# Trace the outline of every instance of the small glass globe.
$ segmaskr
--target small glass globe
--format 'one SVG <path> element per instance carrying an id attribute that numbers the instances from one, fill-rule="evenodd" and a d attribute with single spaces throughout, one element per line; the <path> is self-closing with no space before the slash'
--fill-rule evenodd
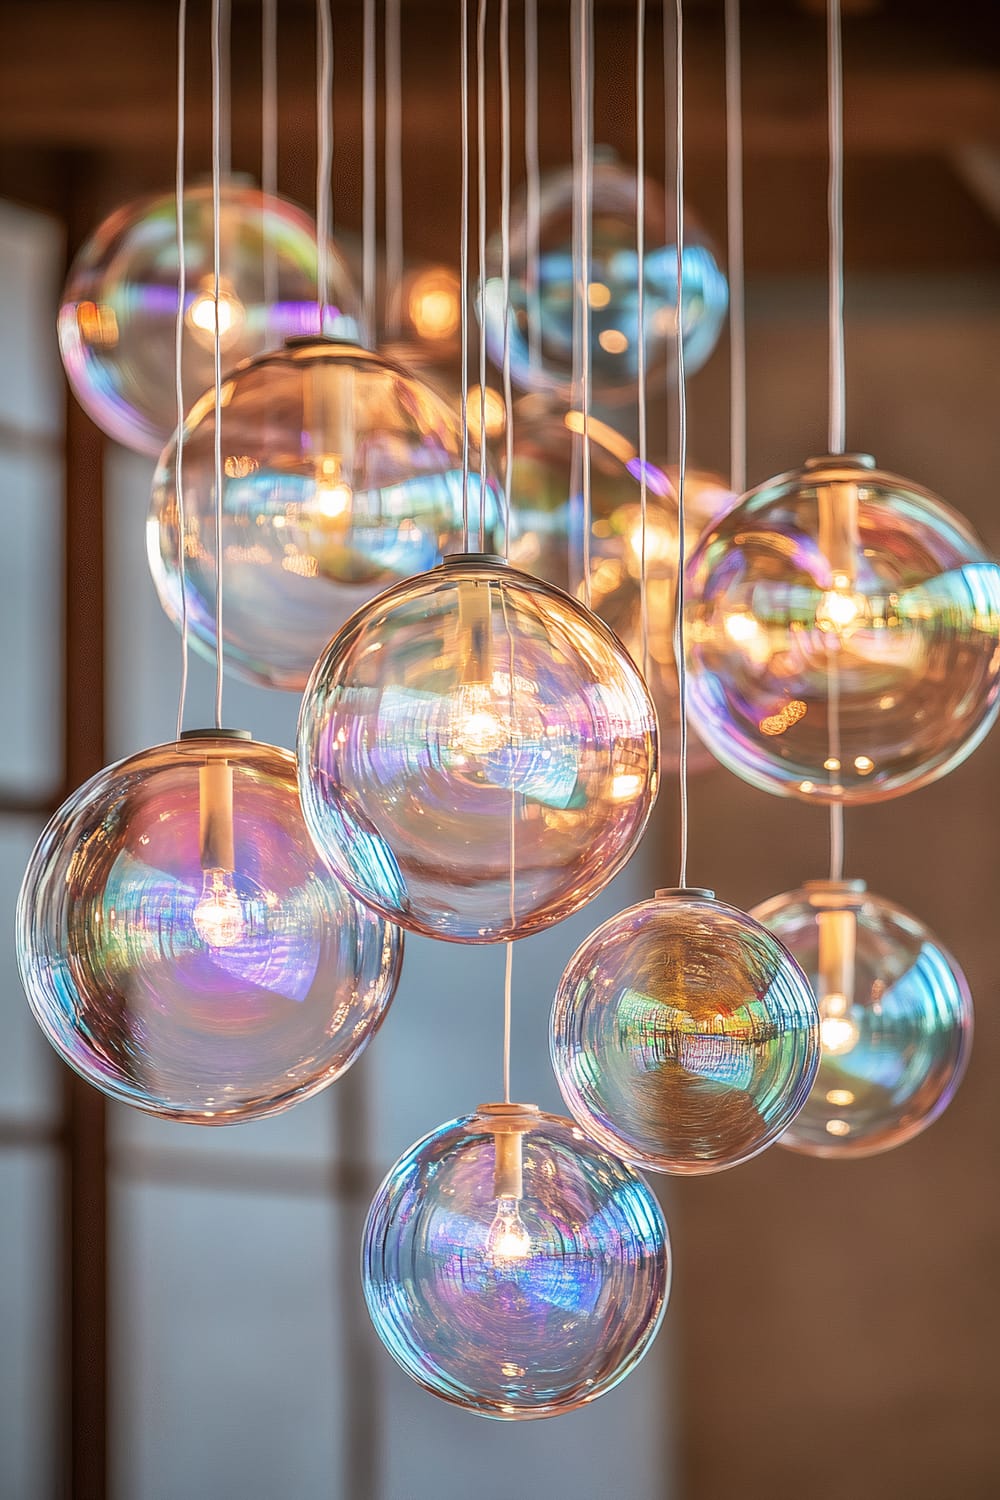
<path id="1" fill-rule="evenodd" d="M 543 174 L 540 189 L 539 254 L 536 277 L 529 253 L 527 202 L 523 190 L 513 205 L 510 231 L 511 265 L 509 331 L 511 376 L 518 389 L 553 393 L 568 402 L 572 397 L 575 286 L 573 260 L 573 169 L 566 168 Z M 638 260 L 636 250 L 637 190 L 635 172 L 603 158 L 594 163 L 588 300 L 590 305 L 592 398 L 595 404 L 621 404 L 635 399 L 638 385 Z M 677 257 L 672 208 L 669 219 L 662 189 L 650 178 L 645 186 L 645 283 L 644 328 L 648 380 L 655 384 L 674 372 L 677 318 Z M 683 320 L 686 369 L 691 374 L 706 362 L 718 341 L 728 306 L 728 287 L 711 244 L 692 213 L 686 213 L 683 265 Z M 499 236 L 491 240 L 481 316 L 491 360 L 502 364 L 505 320 Z"/>
<path id="2" fill-rule="evenodd" d="M 392 584 L 434 566 L 462 544 L 462 436 L 460 418 L 444 400 L 407 371 L 352 343 L 305 337 L 247 362 L 231 373 L 223 384 L 223 548 L 225 591 L 224 630 L 226 661 L 232 672 L 256 682 L 301 693 L 317 658 L 332 635 L 358 607 Z M 184 427 L 184 555 L 189 624 L 196 647 L 215 656 L 215 397 L 210 391 L 192 408 Z M 146 538 L 150 568 L 163 607 L 176 624 L 181 620 L 180 536 L 175 477 L 176 445 L 172 442 L 162 455 L 155 477 Z M 498 522 L 499 498 L 491 485 L 487 494 L 488 542 Z M 480 481 L 475 471 L 469 481 L 470 506 L 478 520 Z"/>
<path id="3" fill-rule="evenodd" d="M 627 861 L 644 829 L 655 797 L 657 773 L 655 710 L 641 677 L 616 637 L 574 599 L 495 558 L 462 554 L 384 594 L 350 621 L 318 661 L 303 700 L 298 735 L 299 777 L 306 823 L 326 861 L 362 900 L 414 932 L 454 941 L 491 942 L 526 936 L 563 919 L 591 899 Z"/>
<path id="4" fill-rule="evenodd" d="M 780 1142 L 807 1155 L 848 1159 L 892 1149 L 921 1132 L 945 1110 L 964 1074 L 972 1042 L 973 1008 L 965 976 L 952 957 L 920 921 L 896 905 L 867 891 L 863 881 L 810 881 L 801 889 L 774 897 L 755 908 L 753 915 L 788 947 L 811 980 L 819 1000 L 822 1059 L 809 1099 Z"/>
<path id="5" fill-rule="evenodd" d="M 176 431 L 175 340 L 178 288 L 176 204 L 172 193 L 136 200 L 118 209 L 99 226 L 77 255 L 69 273 L 58 318 L 59 343 L 68 379 L 80 404 L 109 436 L 133 449 L 156 456 Z M 222 185 L 220 224 L 221 275 L 219 305 L 220 342 L 225 369 L 280 343 L 285 337 L 318 330 L 316 228 L 309 216 L 287 200 L 267 196 L 237 177 Z M 186 288 L 183 363 L 184 388 L 188 406 L 213 384 L 215 319 L 212 192 L 210 185 L 197 185 L 184 193 Z M 333 245 L 329 247 L 329 300 L 324 321 L 324 331 L 350 337 L 358 336 L 358 299 L 345 263 Z"/>
<path id="6" fill-rule="evenodd" d="M 706 890 L 663 891 L 603 923 L 576 951 L 559 984 L 552 1017 L 550 1053 L 566 1106 L 589 1136 L 633 1165 L 675 1174 L 704 1174 L 735 1166 L 760 1153 L 781 1135 L 805 1104 L 820 1062 L 819 1017 L 815 998 L 802 971 L 783 946 L 752 917 L 718 901 Z"/>
<path id="7" fill-rule="evenodd" d="M 392 1168 L 372 1203 L 364 1233 L 362 1269 L 367 1306 L 379 1337 L 400 1366 L 426 1390 L 479 1415 L 509 1420 L 554 1416 L 590 1402 L 616 1386 L 642 1359 L 660 1325 L 669 1293 L 670 1261 L 667 1231 L 659 1205 L 644 1181 L 566 1120 L 523 1105 L 483 1105 L 472 1115 L 442 1126 L 410 1149 Z"/>
<path id="8" fill-rule="evenodd" d="M 690 562 L 687 623 L 691 717 L 702 739 L 725 766 L 762 790 L 816 801 L 861 804 L 900 795 L 941 777 L 967 757 L 991 728 L 1000 704 L 1000 569 L 959 515 L 913 482 L 876 469 L 868 456 L 816 459 L 753 490 L 704 535 Z"/>
<path id="9" fill-rule="evenodd" d="M 583 566 L 584 512 L 577 436 L 583 432 L 583 413 L 558 411 L 540 397 L 528 396 L 517 406 L 513 427 L 513 493 L 517 501 L 512 518 L 511 560 L 519 567 L 584 599 Z M 643 662 L 641 595 L 642 557 L 641 464 L 630 439 L 593 416 L 588 423 L 591 455 L 591 515 L 590 564 L 592 609 L 615 631 L 638 666 Z M 678 686 L 673 643 L 677 549 L 677 474 L 666 466 L 646 460 L 646 562 L 649 640 L 648 684 L 658 712 L 663 766 L 675 767 L 679 740 Z M 685 477 L 685 529 L 689 551 L 709 523 L 734 500 L 723 481 L 705 472 L 688 470 Z M 688 767 L 695 772 L 715 764 L 714 757 L 689 733 Z"/>
<path id="10" fill-rule="evenodd" d="M 321 864 L 301 819 L 293 760 L 287 751 L 224 732 L 205 731 L 130 757 L 100 772 L 73 795 L 49 822 L 32 854 L 18 904 L 17 939 L 21 975 L 35 1018 L 62 1059 L 105 1094 L 156 1115 L 206 1126 L 236 1123 L 278 1112 L 328 1086 L 351 1065 L 379 1026 L 394 994 L 403 952 L 401 934 L 352 898 Z"/>

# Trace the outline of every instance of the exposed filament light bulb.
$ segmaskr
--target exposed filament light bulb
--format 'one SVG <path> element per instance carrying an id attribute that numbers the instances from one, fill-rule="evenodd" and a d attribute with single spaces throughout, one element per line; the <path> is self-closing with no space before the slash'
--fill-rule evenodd
<path id="1" fill-rule="evenodd" d="M 820 1040 L 824 1052 L 833 1055 L 843 1055 L 851 1051 L 859 1040 L 859 1028 L 850 1015 L 854 1001 L 855 958 L 857 929 L 855 912 L 848 907 L 818 911 Z"/>
<path id="2" fill-rule="evenodd" d="M 246 913 L 234 883 L 233 767 L 227 760 L 212 760 L 201 766 L 199 772 L 200 849 L 202 870 L 202 892 L 192 914 L 193 925 L 198 935 L 209 947 L 223 949 L 237 946 L 246 937 L 247 927 Z"/>
<path id="3" fill-rule="evenodd" d="M 353 489 L 344 477 L 342 459 L 333 455 L 324 455 L 316 464 L 316 483 L 315 506 L 323 517 L 333 520 L 345 518 L 350 514 L 353 498 Z"/>
<path id="4" fill-rule="evenodd" d="M 212 867 L 203 872 L 202 894 L 193 911 L 193 924 L 198 935 L 208 946 L 215 948 L 230 948 L 238 945 L 246 936 L 246 924 L 242 904 L 234 885 L 232 872 Z"/>
<path id="5" fill-rule="evenodd" d="M 829 566 L 831 587 L 823 591 L 816 610 L 816 624 L 824 632 L 844 639 L 863 621 L 868 611 L 867 600 L 855 588 L 860 539 L 858 516 L 859 493 L 857 484 L 852 481 L 823 484 L 817 491 L 820 551 Z"/>
<path id="6" fill-rule="evenodd" d="M 212 348 L 216 332 L 216 303 L 213 278 L 205 278 L 186 312 L 185 319 L 194 337 L 206 348 Z M 218 328 L 220 344 L 224 348 L 233 341 L 240 331 L 245 320 L 245 308 L 240 299 L 230 290 L 220 286 L 218 301 Z"/>
<path id="7" fill-rule="evenodd" d="M 495 1215 L 488 1231 L 486 1245 L 488 1256 L 498 1270 L 524 1260 L 532 1253 L 531 1235 L 520 1217 L 519 1204 L 523 1195 L 523 1134 L 519 1129 L 498 1130 L 494 1133 L 495 1151 L 494 1188 L 497 1206 Z"/>

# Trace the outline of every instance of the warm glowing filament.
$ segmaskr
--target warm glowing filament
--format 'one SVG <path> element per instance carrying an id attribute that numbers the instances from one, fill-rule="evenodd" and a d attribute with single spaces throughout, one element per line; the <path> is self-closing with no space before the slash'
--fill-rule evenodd
<path id="1" fill-rule="evenodd" d="M 187 312 L 188 324 L 200 342 L 209 347 L 214 339 L 216 328 L 216 300 L 211 290 L 202 290 L 193 300 Z M 218 326 L 220 341 L 225 342 L 228 337 L 236 332 L 244 321 L 245 311 L 240 299 L 227 290 L 220 290 L 218 301 Z"/>
<path id="2" fill-rule="evenodd" d="M 848 1003 L 846 997 L 839 993 L 830 993 L 825 996 L 820 1004 L 821 1021 L 820 1026 L 821 1043 L 824 1051 L 832 1055 L 843 1055 L 849 1052 L 856 1046 L 860 1036 L 858 1025 L 848 1017 Z"/>
<path id="3" fill-rule="evenodd" d="M 816 610 L 816 623 L 822 631 L 842 636 L 848 633 L 859 624 L 865 614 L 866 602 L 864 596 L 849 590 L 849 585 L 840 587 L 835 576 L 835 588 L 823 592 Z"/>
<path id="4" fill-rule="evenodd" d="M 202 894 L 193 911 L 193 924 L 198 935 L 208 946 L 215 948 L 229 948 L 238 945 L 246 936 L 246 923 L 242 904 L 234 886 L 232 873 L 219 867 L 204 870 Z"/>
<path id="5" fill-rule="evenodd" d="M 497 1201 L 497 1211 L 489 1230 L 487 1238 L 487 1255 L 494 1265 L 502 1266 L 525 1259 L 531 1253 L 532 1247 L 530 1236 L 520 1217 L 516 1198 L 503 1197 Z"/>

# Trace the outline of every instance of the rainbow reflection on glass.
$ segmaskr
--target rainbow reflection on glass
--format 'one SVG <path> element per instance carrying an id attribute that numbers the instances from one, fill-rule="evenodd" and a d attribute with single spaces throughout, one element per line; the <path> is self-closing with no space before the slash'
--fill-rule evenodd
<path id="1" fill-rule="evenodd" d="M 820 1061 L 819 1014 L 805 975 L 783 946 L 753 918 L 699 890 L 664 892 L 606 921 L 576 950 L 561 980 L 552 1013 L 551 1048 L 554 1069 L 566 1106 L 589 1136 L 633 1165 L 676 1174 L 710 1173 L 745 1162 L 773 1143 L 805 1104 Z"/>
<path id="2" fill-rule="evenodd" d="M 224 628 L 227 666 L 241 677 L 301 693 L 319 653 L 352 612 L 395 582 L 432 567 L 462 545 L 462 424 L 446 400 L 401 368 L 351 343 L 306 337 L 245 363 L 226 378 L 222 389 Z M 210 391 L 193 408 L 184 427 L 184 556 L 189 625 L 195 646 L 214 657 L 216 636 L 215 403 Z M 155 477 L 147 534 L 147 557 L 162 605 L 176 624 L 181 620 L 180 536 L 175 477 L 176 450 L 173 442 L 162 455 Z M 499 498 L 490 484 L 485 497 L 489 542 L 499 521 Z M 478 518 L 480 479 L 475 471 L 469 478 L 470 505 Z"/>
<path id="3" fill-rule="evenodd" d="M 401 934 L 353 899 L 322 865 L 301 819 L 293 759 L 286 750 L 208 731 L 134 755 L 98 773 L 67 801 L 44 829 L 28 865 L 18 905 L 17 938 L 21 976 L 35 1017 L 61 1058 L 104 1093 L 157 1115 L 199 1124 L 230 1124 L 275 1113 L 321 1090 L 344 1072 L 364 1048 L 385 1015 L 397 983 L 402 951 Z"/>
<path id="4" fill-rule="evenodd" d="M 565 168 L 543 174 L 540 186 L 538 262 L 532 261 L 527 198 L 523 190 L 513 205 L 510 229 L 511 265 L 509 331 L 511 376 L 519 389 L 551 393 L 572 400 L 577 291 L 573 256 L 574 170 Z M 595 404 L 620 404 L 634 399 L 638 388 L 639 274 L 636 246 L 637 188 L 635 173 L 608 159 L 597 159 L 593 168 L 590 261 L 587 277 L 590 314 L 591 389 Z M 658 184 L 649 178 L 645 185 L 645 295 L 643 324 L 649 382 L 660 383 L 675 370 L 678 262 L 671 211 Z M 693 214 L 686 212 L 683 260 L 683 324 L 686 368 L 690 374 L 704 364 L 716 346 L 728 307 L 728 287 L 712 246 Z M 499 235 L 491 240 L 482 308 L 477 306 L 492 361 L 502 364 L 505 319 Z"/>
<path id="5" fill-rule="evenodd" d="M 627 861 L 645 828 L 655 796 L 657 768 L 655 709 L 640 675 L 614 634 L 570 596 L 493 558 L 466 554 L 390 590 L 355 615 L 318 661 L 303 699 L 298 736 L 299 777 L 305 820 L 324 858 L 358 896 L 401 925 L 431 937 L 487 943 L 530 935 L 566 917 L 595 895 Z"/>
<path id="6" fill-rule="evenodd" d="M 947 1107 L 964 1074 L 972 1043 L 973 1009 L 966 978 L 951 955 L 919 920 L 892 902 L 868 892 L 863 881 L 810 881 L 801 889 L 773 897 L 756 908 L 752 914 L 783 942 L 809 976 L 819 1000 L 822 1061 L 808 1102 L 782 1138 L 781 1145 L 809 1155 L 849 1159 L 892 1149 L 924 1130 Z"/>
<path id="7" fill-rule="evenodd" d="M 135 200 L 114 211 L 97 229 L 77 255 L 69 273 L 58 318 L 59 343 L 68 379 L 82 407 L 109 436 L 138 451 L 157 455 L 176 429 L 175 342 L 179 274 L 176 203 L 172 193 Z M 318 331 L 316 229 L 308 214 L 284 199 L 266 196 L 239 178 L 222 185 L 220 223 L 221 271 L 218 320 L 224 369 L 280 343 L 285 337 Z M 209 185 L 198 185 L 184 192 L 184 223 L 186 282 L 182 379 L 188 406 L 213 384 L 215 321 L 212 191 Z M 332 244 L 328 252 L 329 291 L 323 331 L 351 337 L 359 335 L 358 300 L 346 265 Z"/>
<path id="8" fill-rule="evenodd" d="M 813 800 L 857 804 L 887 799 L 940 778 L 969 755 L 993 725 L 1000 701 L 1000 569 L 958 513 L 912 482 L 878 470 L 867 456 L 816 459 L 755 489 L 706 532 L 690 562 L 687 625 L 691 718 L 700 736 L 725 766 L 761 790 Z"/>
<path id="9" fill-rule="evenodd" d="M 670 1285 L 670 1255 L 666 1226 L 656 1198 L 639 1176 L 582 1134 L 571 1121 L 539 1112 L 535 1106 L 491 1104 L 437 1129 L 410 1149 L 392 1168 L 371 1205 L 364 1233 L 362 1271 L 368 1309 L 379 1337 L 407 1374 L 432 1393 L 483 1416 L 512 1420 L 554 1416 L 590 1402 L 617 1385 L 644 1356 L 662 1320 Z"/>
<path id="10" fill-rule="evenodd" d="M 517 405 L 513 427 L 513 497 L 511 559 L 514 564 L 584 599 L 583 556 L 585 514 L 581 478 L 583 413 L 552 409 L 544 398 L 529 395 Z M 641 595 L 643 551 L 640 460 L 631 441 L 608 424 L 591 415 L 587 425 L 590 441 L 591 512 L 590 557 L 591 608 L 615 631 L 639 667 L 643 661 Z M 677 475 L 667 467 L 646 460 L 646 540 L 645 545 L 649 638 L 648 684 L 658 712 L 663 766 L 675 766 L 679 736 L 678 688 L 673 642 L 677 548 Z M 685 527 L 689 551 L 703 531 L 734 500 L 723 481 L 707 473 L 689 470 L 685 474 Z M 694 772 L 715 764 L 714 757 L 689 733 L 687 766 Z"/>

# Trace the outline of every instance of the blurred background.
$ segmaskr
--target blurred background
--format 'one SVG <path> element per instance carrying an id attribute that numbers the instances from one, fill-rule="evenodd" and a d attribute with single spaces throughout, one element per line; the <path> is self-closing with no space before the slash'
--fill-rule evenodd
<path id="1" fill-rule="evenodd" d="M 58 1065 L 31 1020 L 17 979 L 11 930 L 16 888 L 40 824 L 68 792 L 109 760 L 172 737 L 179 663 L 178 638 L 157 604 L 143 553 L 151 464 L 105 440 L 66 392 L 54 336 L 59 292 L 72 252 L 113 206 L 173 181 L 176 6 L 169 0 L 3 0 L 0 4 L 0 623 L 4 638 L 0 751 L 0 882 L 7 919 L 0 942 L 0 1494 L 7 1500 L 176 1500 L 213 1494 L 243 1500 L 505 1500 L 546 1495 L 561 1500 L 986 1500 L 1000 1494 L 1000 1437 L 995 1417 L 1000 1314 L 997 918 L 1000 737 L 936 787 L 847 817 L 847 872 L 921 916 L 965 967 L 979 1012 L 969 1076 L 942 1121 L 899 1152 L 843 1166 L 773 1150 L 732 1174 L 658 1183 L 676 1252 L 673 1301 L 655 1350 L 623 1387 L 559 1421 L 511 1426 L 475 1420 L 425 1395 L 396 1370 L 368 1327 L 357 1267 L 360 1226 L 376 1183 L 408 1143 L 498 1092 L 503 952 L 410 940 L 401 990 L 385 1029 L 345 1080 L 286 1116 L 225 1132 L 166 1124 L 104 1101 Z M 1000 550 L 1000 16 L 994 3 L 845 0 L 848 444 L 947 497 Z M 826 107 L 823 5 L 803 0 L 746 0 L 744 22 L 750 482 L 825 450 Z M 459 217 L 458 3 L 403 0 L 404 236 L 408 265 L 456 264 Z M 692 880 L 745 907 L 825 872 L 827 828 L 822 812 L 763 795 L 714 768 L 692 780 Z M 514 1095 L 557 1107 L 545 1040 L 550 997 L 570 952 L 599 919 L 674 877 L 677 802 L 669 779 L 642 855 L 593 908 L 515 952 Z M 721 0 L 688 0 L 687 201 L 719 245 L 726 243 Z M 309 208 L 314 170 L 314 12 L 307 0 L 279 0 L 279 188 Z M 336 12 L 334 227 L 356 235 L 361 221 L 361 3 L 340 0 Z M 595 138 L 634 162 L 634 5 L 631 0 L 596 0 Z M 568 2 L 540 0 L 542 166 L 563 166 L 571 156 Z M 260 6 L 233 0 L 233 166 L 260 171 Z M 691 382 L 691 462 L 725 474 L 729 465 L 726 342 Z M 208 4 L 190 5 L 189 173 L 209 165 Z M 279 744 L 293 742 L 295 700 L 232 682 L 226 717 Z M 664 175 L 660 6 L 649 5 L 650 175 Z M 193 658 L 191 724 L 211 720 L 212 672 Z M 669 457 L 677 416 L 661 394 L 650 410 L 651 443 Z M 490 130 L 496 123 L 495 43 L 491 41 Z"/>

